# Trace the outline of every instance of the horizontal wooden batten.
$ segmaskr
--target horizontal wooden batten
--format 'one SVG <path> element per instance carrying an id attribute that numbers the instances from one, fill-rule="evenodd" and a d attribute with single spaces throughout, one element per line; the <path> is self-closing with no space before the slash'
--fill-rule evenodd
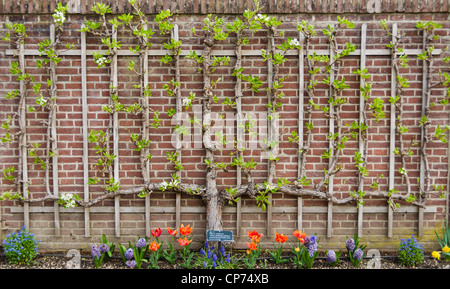
<path id="1" fill-rule="evenodd" d="M 386 49 L 365 49 L 365 55 L 378 56 L 390 56 L 391 54 L 390 50 Z M 231 56 L 235 56 L 235 50 L 214 50 L 211 55 Z M 242 50 L 242 56 L 261 56 L 261 50 Z M 163 56 L 168 54 L 167 50 L 149 50 L 148 52 L 149 56 Z M 60 53 L 61 56 L 77 56 L 81 55 L 81 50 L 73 50 L 65 51 Z M 404 49 L 404 53 L 407 55 L 417 55 L 423 52 L 421 49 Z M 118 50 L 117 55 L 120 56 L 138 56 L 138 55 L 128 50 Z M 24 54 L 28 56 L 40 56 L 40 52 L 36 50 L 30 49 L 25 49 Z M 315 50 L 314 52 L 318 55 L 329 55 L 329 50 Z M 289 50 L 286 55 L 291 55 L 295 56 L 299 55 L 298 50 Z M 92 56 L 93 52 L 105 53 L 106 51 L 91 50 L 87 50 L 87 55 Z M 6 55 L 15 55 L 18 53 L 14 50 L 8 49 L 6 51 Z M 357 56 L 361 55 L 361 49 L 357 49 L 349 55 Z M 182 50 L 180 56 L 187 56 L 191 50 Z M 433 55 L 438 55 L 443 51 L 437 48 L 433 53 Z M 194 50 L 198 56 L 202 54 L 202 50 Z"/>
<path id="2" fill-rule="evenodd" d="M 303 214 L 326 214 L 329 209 L 325 206 L 303 206 Z M 338 214 L 356 214 L 358 209 L 354 206 L 333 206 L 333 213 Z M 364 214 L 384 214 L 388 212 L 388 207 L 374 206 L 364 206 Z M 176 211 L 176 207 L 150 207 L 150 214 L 174 214 Z M 275 207 L 272 208 L 272 214 L 297 214 L 297 207 Z M 146 209 L 143 207 L 130 207 L 120 206 L 120 213 L 131 214 L 139 213 L 144 214 Z M 182 214 L 197 214 L 206 212 L 206 207 L 181 207 L 180 209 Z M 93 207 L 89 209 L 91 214 L 102 213 L 113 214 L 115 209 L 112 207 Z M 54 213 L 54 207 L 29 207 L 29 213 Z M 395 211 L 395 213 L 418 213 L 418 206 L 402 206 Z M 246 214 L 252 214 L 263 213 L 262 209 L 255 207 L 241 207 L 241 213 Z M 83 213 L 84 208 L 69 208 L 60 210 L 60 214 L 69 213 Z M 437 213 L 437 207 L 431 206 L 424 209 L 424 213 Z M 11 207 L 11 213 L 23 213 L 23 207 Z M 225 207 L 223 211 L 225 213 L 236 213 L 236 207 Z"/>

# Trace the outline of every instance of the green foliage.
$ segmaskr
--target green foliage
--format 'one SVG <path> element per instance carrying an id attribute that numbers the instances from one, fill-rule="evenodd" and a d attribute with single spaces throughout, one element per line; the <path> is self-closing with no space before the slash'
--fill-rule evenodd
<path id="1" fill-rule="evenodd" d="M 40 244 L 40 240 L 36 240 L 35 235 L 30 233 L 24 226 L 20 231 L 8 234 L 2 243 L 4 252 L 7 260 L 10 264 L 27 265 L 27 266 L 33 263 L 35 258 L 38 253 L 38 245 Z"/>
<path id="2" fill-rule="evenodd" d="M 365 255 L 364 249 L 368 246 L 360 244 L 360 239 L 356 233 L 353 238 L 348 238 L 347 236 L 346 245 L 347 250 L 350 260 L 350 261 L 354 267 L 357 267 L 362 261 Z"/>
<path id="3" fill-rule="evenodd" d="M 6 136 L 2 137 L 1 138 L 2 143 L 11 142 L 15 139 L 15 135 L 11 130 L 11 126 L 12 118 L 9 114 L 8 117 L 5 121 L 1 126 L 2 128 L 6 130 L 5 135 Z"/>
<path id="4" fill-rule="evenodd" d="M 167 158 L 168 161 L 174 164 L 175 168 L 175 170 L 180 171 L 184 169 L 182 165 L 180 160 L 178 160 L 179 154 L 178 152 L 166 152 Z"/>
<path id="5" fill-rule="evenodd" d="M 111 167 L 116 156 L 116 155 L 110 153 L 107 148 L 108 148 L 107 143 L 109 141 L 108 136 L 104 131 L 100 130 L 91 130 L 88 137 L 88 141 L 95 144 L 93 148 L 95 152 L 99 156 L 95 165 L 98 171 L 100 171 L 103 175 L 111 171 Z M 94 178 L 89 182 L 92 184 L 97 183 Z"/>
<path id="6" fill-rule="evenodd" d="M 442 236 L 441 238 L 435 230 L 435 234 L 441 248 L 442 249 L 446 247 L 448 248 L 446 249 L 450 248 L 450 228 L 448 222 L 448 220 L 445 225 L 443 223 L 442 230 Z M 447 249 L 447 251 L 443 251 L 444 256 L 447 261 L 450 261 L 450 253 Z"/>
<path id="7" fill-rule="evenodd" d="M 41 145 L 37 143 L 33 143 L 32 146 L 34 147 L 29 150 L 29 156 L 34 158 L 34 162 L 32 163 L 39 164 L 42 169 L 45 170 L 47 166 L 47 162 L 42 159 L 37 154 L 37 150 Z"/>
<path id="8" fill-rule="evenodd" d="M 401 242 L 399 246 L 398 255 L 398 260 L 401 265 L 410 267 L 422 264 L 424 257 L 424 250 L 422 245 L 418 243 L 417 239 L 412 234 L 411 238 L 405 239 L 401 239 Z"/>
<path id="9" fill-rule="evenodd" d="M 371 104 L 369 106 L 373 111 L 373 115 L 375 116 L 376 122 L 377 122 L 381 121 L 379 120 L 385 117 L 384 100 L 380 98 L 375 98 Z"/>
<path id="10" fill-rule="evenodd" d="M 201 30 L 208 31 L 213 31 L 213 38 L 216 40 L 220 41 L 224 40 L 228 37 L 228 33 L 226 33 L 224 29 L 225 27 L 224 23 L 222 18 L 218 18 L 217 15 L 213 20 L 212 18 L 212 14 L 208 14 L 206 18 L 203 20 L 204 24 L 204 25 Z"/>
<path id="11" fill-rule="evenodd" d="M 140 137 L 138 134 L 134 133 L 133 132 L 130 136 L 130 138 L 132 142 L 136 147 L 134 150 L 135 151 L 141 151 L 149 146 L 150 142 L 150 140 L 143 139 L 139 139 Z"/>

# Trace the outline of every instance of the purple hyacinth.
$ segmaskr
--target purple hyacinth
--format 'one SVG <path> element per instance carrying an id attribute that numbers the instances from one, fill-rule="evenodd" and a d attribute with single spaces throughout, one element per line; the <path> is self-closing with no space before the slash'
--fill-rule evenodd
<path id="1" fill-rule="evenodd" d="M 363 250 L 362 251 L 359 247 L 358 249 L 356 249 L 353 255 L 353 259 L 354 258 L 359 261 L 362 259 L 364 253 Z"/>
<path id="2" fill-rule="evenodd" d="M 220 252 L 222 256 L 225 256 L 225 247 L 222 245 L 220 249 Z"/>
<path id="3" fill-rule="evenodd" d="M 205 251 L 201 248 L 200 250 L 200 254 L 204 256 L 206 256 L 206 255 Z"/>
<path id="4" fill-rule="evenodd" d="M 137 243 L 136 246 L 136 247 L 141 249 L 145 247 L 146 245 L 146 240 L 144 238 L 140 238 Z"/>
<path id="5" fill-rule="evenodd" d="M 327 261 L 328 263 L 332 263 L 336 261 L 336 255 L 335 251 L 331 250 L 327 252 L 327 257 L 326 255 Z"/>
<path id="6" fill-rule="evenodd" d="M 136 264 L 135 260 L 130 260 L 126 262 L 126 265 L 131 268 L 133 268 L 137 265 Z"/>
<path id="7" fill-rule="evenodd" d="M 318 245 L 319 244 L 315 243 L 313 245 L 312 243 L 308 249 L 308 252 L 310 257 L 313 257 L 314 253 L 317 251 Z"/>
<path id="8" fill-rule="evenodd" d="M 104 253 L 104 252 L 108 252 L 110 248 L 109 249 L 109 245 L 105 244 L 101 243 L 103 244 L 100 244 L 100 251 Z"/>
<path id="9" fill-rule="evenodd" d="M 353 251 L 355 248 L 355 243 L 354 239 L 349 238 L 349 239 L 346 240 L 346 247 L 349 249 L 347 250 Z"/>
<path id="10" fill-rule="evenodd" d="M 131 260 L 134 256 L 134 252 L 132 248 L 129 248 L 124 254 L 125 258 L 129 260 Z"/>
<path id="11" fill-rule="evenodd" d="M 93 258 L 100 258 L 101 254 L 99 246 L 94 244 L 94 245 L 91 246 L 91 254 Z"/>

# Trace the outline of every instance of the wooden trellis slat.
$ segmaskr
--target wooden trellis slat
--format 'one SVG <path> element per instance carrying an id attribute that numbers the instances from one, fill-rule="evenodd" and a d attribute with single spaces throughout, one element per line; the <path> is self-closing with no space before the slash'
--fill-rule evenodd
<path id="1" fill-rule="evenodd" d="M 426 60 L 423 60 L 422 63 L 423 63 L 422 90 L 422 99 L 421 116 L 425 116 L 425 108 L 427 104 L 427 70 L 428 64 Z M 420 161 L 420 176 L 419 174 L 420 182 L 420 189 L 424 192 L 425 184 L 425 173 L 426 167 L 423 159 L 421 156 Z M 423 221 L 424 217 L 423 208 L 419 208 L 418 217 L 418 236 L 421 237 L 423 236 Z M 425 29 L 423 32 L 423 46 L 424 52 L 426 49 L 426 39 L 427 33 Z M 425 134 L 425 130 L 424 126 L 421 126 L 421 143 L 424 143 Z M 419 195 L 420 200 L 422 200 L 422 196 Z"/>
<path id="2" fill-rule="evenodd" d="M 272 235 L 272 207 L 273 209 L 272 193 L 269 193 L 267 202 L 266 211 L 267 215 L 266 224 L 267 235 L 270 236 Z M 271 57 L 267 62 L 267 66 L 268 70 L 267 74 L 268 84 L 268 90 L 273 90 L 273 61 Z M 272 147 L 271 143 L 273 139 L 273 132 L 272 134 L 273 124 L 271 119 L 267 123 L 267 139 L 270 146 L 270 153 L 272 153 Z M 270 51 L 274 48 L 272 46 L 273 44 L 269 37 L 267 47 L 268 51 Z M 270 173 L 271 161 L 269 156 L 267 161 L 268 175 L 269 177 Z M 268 95 L 268 104 L 272 101 L 270 97 L 270 92 Z M 268 108 L 268 115 L 272 115 L 270 106 Z"/>
<path id="3" fill-rule="evenodd" d="M 366 49 L 365 56 L 390 56 L 391 54 L 389 49 Z M 235 56 L 235 51 L 230 49 L 225 49 L 223 50 L 213 50 L 211 55 L 216 56 Z M 72 49 L 70 50 L 61 52 L 59 56 L 81 56 L 81 49 Z M 256 49 L 254 50 L 242 50 L 242 56 L 261 56 L 261 50 Z M 149 56 L 163 56 L 169 53 L 164 50 L 149 50 Z M 404 49 L 404 53 L 408 55 L 417 55 L 423 52 L 421 49 Z M 40 55 L 39 51 L 32 49 L 24 49 L 24 55 L 31 56 L 38 56 Z M 127 49 L 117 51 L 117 56 L 135 56 L 135 54 Z M 318 55 L 329 55 L 329 50 L 315 50 L 314 52 Z M 296 50 L 291 50 L 286 53 L 287 56 L 298 56 L 299 52 Z M 352 56 L 361 56 L 361 49 L 356 49 L 356 50 L 348 55 Z M 92 55 L 93 52 L 106 53 L 106 50 L 87 50 L 87 55 Z M 6 55 L 14 55 L 17 51 L 13 49 L 6 49 Z M 441 53 L 442 49 L 435 49 L 432 55 L 437 55 Z M 182 49 L 180 56 L 187 56 L 189 52 Z M 200 56 L 202 55 L 202 50 L 191 50 L 194 51 Z"/>
<path id="4" fill-rule="evenodd" d="M 22 162 L 22 184 L 18 184 L 22 187 L 22 192 L 25 199 L 29 198 L 28 189 L 28 175 L 27 146 L 26 111 L 26 99 L 24 98 L 22 103 L 20 103 L 19 111 L 21 111 L 20 116 L 20 120 L 22 129 L 21 133 L 22 133 L 21 139 L 23 143 L 19 143 L 19 148 L 21 156 Z M 23 74 L 25 72 L 25 52 L 24 43 L 19 44 L 19 58 L 20 68 Z M 30 227 L 30 218 L 29 205 L 26 201 L 24 204 L 24 224 L 27 229 L 31 228 Z M 24 80 L 20 80 L 20 94 L 24 95 L 26 89 Z"/>
<path id="5" fill-rule="evenodd" d="M 395 156 L 394 152 L 395 148 L 395 139 L 396 133 L 395 135 L 396 123 L 396 111 L 395 104 L 391 103 L 390 110 L 391 108 L 390 115 L 390 141 L 389 164 L 389 190 L 394 189 L 395 165 Z M 391 238 L 393 234 L 393 209 L 389 205 L 388 212 L 388 237 Z M 396 80 L 397 82 L 396 73 L 394 68 L 392 65 L 391 74 L 391 95 L 396 95 Z M 396 41 L 397 29 L 397 25 L 395 22 L 392 27 L 392 41 L 395 45 Z M 394 59 L 392 56 L 392 60 Z"/>
<path id="6" fill-rule="evenodd" d="M 82 31 L 81 34 L 81 71 L 82 93 L 82 119 L 83 125 L 82 129 L 83 133 L 83 178 L 84 200 L 86 202 L 90 201 L 89 184 L 88 186 L 89 174 L 89 161 L 88 148 L 89 150 L 88 137 L 89 134 L 88 129 L 88 114 L 87 91 L 87 71 L 86 38 L 86 32 Z M 84 210 L 85 228 L 85 237 L 90 237 L 90 208 L 86 206 Z"/>
<path id="7" fill-rule="evenodd" d="M 365 52 L 366 48 L 366 35 L 367 25 L 362 23 L 361 32 L 361 49 L 360 66 L 360 70 L 363 71 L 366 67 L 366 56 Z M 363 204 L 360 204 L 358 211 L 358 236 L 361 237 L 363 236 L 363 210 L 364 212 Z M 360 110 L 359 115 L 360 123 L 364 123 L 364 119 L 363 112 L 365 108 L 365 99 L 361 90 L 360 92 L 360 103 L 359 101 Z M 364 144 L 362 138 L 361 130 L 359 130 L 359 151 L 363 158 L 367 153 L 364 149 Z M 364 183 L 360 177 L 361 183 L 358 184 L 359 188 L 358 192 L 364 190 Z M 360 81 L 360 87 L 364 87 L 366 81 L 361 76 Z"/>
<path id="8" fill-rule="evenodd" d="M 119 182 L 120 178 L 119 155 L 119 134 L 118 130 L 119 126 L 118 114 L 117 110 L 113 110 L 113 154 L 115 155 L 114 162 L 114 182 Z M 116 237 L 120 237 L 120 196 L 116 196 L 114 199 L 115 207 L 115 227 Z M 118 68 L 117 64 L 118 56 L 115 52 L 111 61 L 112 78 L 112 85 L 116 90 L 118 86 Z M 113 28 L 112 33 L 113 41 L 117 41 L 117 31 Z M 116 48 L 114 48 L 117 53 Z"/>
<path id="9" fill-rule="evenodd" d="M 176 227 L 179 228 L 181 224 L 181 193 L 176 191 L 176 203 L 175 201 L 176 209 L 176 217 L 175 215 L 176 223 Z M 180 93 L 181 86 L 177 88 L 176 95 L 176 116 L 178 121 L 181 121 L 182 106 L 181 91 Z M 181 142 L 180 135 L 178 135 L 176 141 L 176 151 L 178 154 L 178 160 L 181 161 L 181 156 L 182 152 L 181 147 L 182 146 Z M 179 29 L 178 24 L 175 24 L 172 33 L 172 37 L 175 41 L 179 41 Z M 178 69 L 176 72 L 176 82 L 180 82 L 180 77 Z M 181 172 L 177 170 L 177 174 L 180 179 L 181 177 Z M 176 61 L 179 62 L 179 57 L 178 55 Z"/>
<path id="10" fill-rule="evenodd" d="M 57 136 L 57 130 L 56 132 L 57 127 L 56 120 L 57 110 L 58 106 L 55 106 L 55 108 L 50 110 L 49 114 L 53 114 L 51 118 L 51 124 L 50 123 L 47 125 L 51 125 L 51 134 L 49 137 L 55 138 L 51 143 L 51 148 L 54 153 L 52 160 L 53 194 L 55 197 L 59 196 L 59 180 L 58 159 Z M 60 231 L 60 215 L 59 213 L 60 207 L 57 201 L 54 201 L 54 206 L 55 210 L 54 212 L 55 232 L 55 236 L 60 236 L 61 232 Z M 55 41 L 55 26 L 53 23 L 50 27 L 50 38 L 53 44 Z"/>
<path id="11" fill-rule="evenodd" d="M 150 195 L 147 193 L 144 199 L 145 207 L 145 212 L 146 236 L 150 236 L 151 230 L 151 224 L 150 201 Z M 143 81 L 144 88 L 147 88 L 149 75 L 148 70 L 148 58 L 149 56 L 148 49 L 145 49 L 144 54 L 143 60 L 144 62 L 143 66 L 144 82 Z M 148 123 L 143 125 L 143 129 L 142 136 L 144 140 L 149 140 L 149 130 L 147 129 Z M 150 182 L 150 161 L 147 157 L 146 164 L 146 169 L 145 174 Z M 144 96 L 144 100 L 146 108 L 147 109 L 141 113 L 149 114 L 149 97 Z M 144 30 L 148 29 L 147 25 L 145 25 Z M 148 117 L 146 118 L 148 122 Z"/>
<path id="12" fill-rule="evenodd" d="M 303 149 L 304 143 L 304 64 L 305 50 L 301 49 L 299 52 L 299 59 L 298 57 L 299 65 L 299 92 L 298 90 L 299 96 L 299 110 L 298 127 L 299 145 L 299 149 Z M 303 198 L 298 196 L 297 201 L 297 227 L 300 232 L 302 230 L 303 220 Z M 301 176 L 301 155 L 299 152 L 298 157 L 298 170 L 297 175 L 300 180 Z M 299 32 L 299 41 L 302 45 L 305 41 L 303 33 Z"/>
<path id="13" fill-rule="evenodd" d="M 333 208 L 333 202 L 329 201 L 328 203 L 327 222 L 327 237 L 330 238 L 332 237 L 332 230 Z M 334 176 L 335 175 L 331 174 L 328 180 L 328 184 L 327 188 L 329 196 L 332 196 L 333 192 L 334 180 Z M 335 152 L 333 146 L 333 141 L 330 137 L 329 144 L 329 150 L 330 152 L 329 163 L 331 166 Z M 329 118 L 329 132 L 334 134 L 335 126 L 335 121 L 334 117 L 330 117 Z M 333 62 L 330 72 L 330 79 L 329 81 L 331 85 L 334 81 L 334 76 L 335 78 L 334 72 L 335 66 Z M 332 103 L 330 103 L 329 108 L 329 115 L 333 116 L 334 112 L 334 107 Z M 333 59 L 334 53 L 333 49 L 330 43 L 329 53 L 330 57 L 328 58 Z M 334 88 L 330 87 L 329 92 L 329 98 L 333 93 L 333 89 Z"/>

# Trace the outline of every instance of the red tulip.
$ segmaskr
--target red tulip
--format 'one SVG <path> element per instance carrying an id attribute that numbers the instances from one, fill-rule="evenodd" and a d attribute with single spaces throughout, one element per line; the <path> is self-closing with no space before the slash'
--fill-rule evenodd
<path id="1" fill-rule="evenodd" d="M 303 232 L 297 230 L 293 232 L 293 235 L 302 243 L 306 242 L 305 241 L 306 235 L 306 233 L 301 233 Z"/>
<path id="2" fill-rule="evenodd" d="M 288 237 L 286 235 L 280 234 L 279 235 L 276 231 L 276 242 L 281 243 L 285 243 L 287 241 Z"/>
<path id="3" fill-rule="evenodd" d="M 247 233 L 249 238 L 253 241 L 257 243 L 259 243 L 260 239 L 263 235 L 264 234 L 260 234 L 255 230 L 252 232 L 248 231 L 248 233 Z"/>
<path id="4" fill-rule="evenodd" d="M 182 247 L 189 245 L 192 241 L 192 239 L 190 240 L 186 238 L 188 237 L 183 238 L 185 239 L 179 238 L 177 240 Z"/>
<path id="5" fill-rule="evenodd" d="M 151 230 L 151 233 L 153 237 L 158 238 L 160 236 L 161 236 L 162 231 L 160 227 L 157 227 L 159 228 L 155 230 Z"/>
<path id="6" fill-rule="evenodd" d="M 168 226 L 167 230 L 169 234 L 170 235 L 174 236 L 178 233 L 178 229 L 174 230 L 173 230 L 169 227 Z"/>
<path id="7" fill-rule="evenodd" d="M 180 233 L 181 235 L 186 236 L 190 235 L 192 231 L 193 228 L 189 226 L 188 224 L 185 228 L 183 224 L 182 224 L 180 228 L 179 227 Z"/>

